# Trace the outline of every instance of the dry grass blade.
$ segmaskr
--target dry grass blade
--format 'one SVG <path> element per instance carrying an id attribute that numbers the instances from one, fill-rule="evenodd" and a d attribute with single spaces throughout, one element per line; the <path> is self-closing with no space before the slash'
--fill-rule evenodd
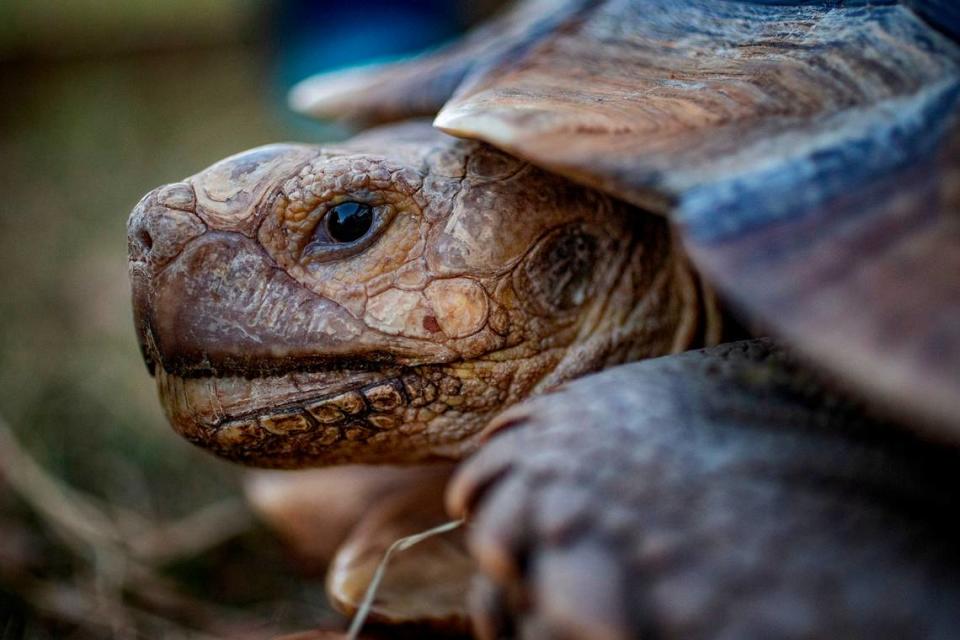
<path id="1" fill-rule="evenodd" d="M 365 622 L 372 608 L 377 591 L 383 579 L 390 560 L 395 553 L 401 552 L 427 539 L 455 530 L 464 524 L 464 520 L 455 520 L 419 533 L 408 536 L 395 541 L 386 551 L 374 574 L 362 600 L 354 616 L 346 636 L 347 640 L 357 640 Z"/>

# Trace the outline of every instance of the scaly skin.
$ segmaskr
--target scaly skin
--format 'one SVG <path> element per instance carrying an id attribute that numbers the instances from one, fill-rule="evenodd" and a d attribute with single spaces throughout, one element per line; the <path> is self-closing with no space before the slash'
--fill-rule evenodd
<path id="1" fill-rule="evenodd" d="M 882 418 L 768 341 L 754 340 L 624 365 L 581 379 L 507 410 L 485 430 L 486 446 L 458 469 L 446 492 L 450 513 L 469 516 L 468 545 L 480 568 L 471 599 L 477 637 L 486 640 L 508 637 L 541 640 L 660 638 L 690 639 L 956 638 L 960 623 L 960 524 L 957 488 L 960 450 L 924 441 Z"/>
<path id="2" fill-rule="evenodd" d="M 136 323 L 141 344 L 171 423 L 184 437 L 225 457 L 260 466 L 289 467 L 354 462 L 412 462 L 460 458 L 477 448 L 476 433 L 503 408 L 581 374 L 621 362 L 689 349 L 701 338 L 704 296 L 663 220 L 542 171 L 480 143 L 450 138 L 421 123 L 376 130 L 338 146 L 273 145 L 231 157 L 188 179 L 150 192 L 136 207 L 129 220 L 130 267 Z M 355 243 L 307 248 L 313 232 L 331 206 L 354 200 L 374 207 L 374 231 Z"/>

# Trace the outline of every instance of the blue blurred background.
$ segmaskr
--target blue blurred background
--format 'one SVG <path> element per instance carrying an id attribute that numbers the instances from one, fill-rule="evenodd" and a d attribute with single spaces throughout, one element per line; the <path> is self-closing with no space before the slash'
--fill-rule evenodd
<path id="1" fill-rule="evenodd" d="M 142 194 L 157 185 L 180 179 L 229 154 L 257 145 L 282 140 L 318 141 L 344 132 L 288 113 L 283 95 L 294 82 L 319 71 L 407 55 L 445 42 L 496 9 L 500 1 L 400 0 L 258 2 L 243 0 L 0 0 L 0 475 L 0 638 L 211 637 L 268 637 L 271 633 L 311 627 L 331 621 L 319 579 L 304 579 L 269 534 L 252 519 L 240 497 L 240 470 L 192 448 L 173 435 L 162 418 L 153 383 L 140 361 L 132 330 L 126 272 L 125 216 Z M 109 541 L 111 534 L 127 540 L 159 536 L 168 553 L 148 562 L 149 579 L 137 576 L 125 545 Z M 164 537 L 170 523 L 189 523 L 195 549 Z M 75 519 L 77 504 L 81 515 L 102 517 L 108 534 L 87 531 Z"/>
<path id="2" fill-rule="evenodd" d="M 472 11 L 467 10 L 466 4 L 440 0 L 409 0 L 403 3 L 392 0 L 369 0 L 362 2 L 292 0 L 278 5 L 275 23 L 280 60 L 278 79 L 284 87 L 311 74 L 323 70 L 347 66 L 360 62 L 387 60 L 419 51 L 455 37 L 475 17 L 476 3 L 471 3 Z"/>

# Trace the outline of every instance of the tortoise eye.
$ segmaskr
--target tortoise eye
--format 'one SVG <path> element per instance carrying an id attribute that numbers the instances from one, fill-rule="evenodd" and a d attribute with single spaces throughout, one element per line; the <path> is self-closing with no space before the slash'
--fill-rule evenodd
<path id="1" fill-rule="evenodd" d="M 386 228 L 395 215 L 394 207 L 387 204 L 368 204 L 357 201 L 345 201 L 330 207 L 316 210 L 318 220 L 302 250 L 301 257 L 311 263 L 316 264 L 353 256 L 369 247 Z"/>
<path id="2" fill-rule="evenodd" d="M 349 243 L 358 240 L 366 235 L 370 230 L 373 224 L 374 217 L 372 208 L 366 204 L 355 202 L 344 202 L 334 207 L 328 211 L 325 217 L 324 224 L 328 237 L 336 243 Z"/>

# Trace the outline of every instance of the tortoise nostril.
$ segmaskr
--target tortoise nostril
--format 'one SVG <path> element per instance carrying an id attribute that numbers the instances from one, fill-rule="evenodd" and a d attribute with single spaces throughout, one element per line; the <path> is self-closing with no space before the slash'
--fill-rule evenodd
<path id="1" fill-rule="evenodd" d="M 153 246 L 153 239 L 150 233 L 146 229 L 140 228 L 136 234 L 136 238 L 144 249 L 145 253 L 149 253 Z"/>
<path id="2" fill-rule="evenodd" d="M 133 211 L 128 221 L 128 235 L 129 257 L 132 262 L 147 262 L 153 268 L 160 268 L 174 258 L 189 241 L 206 231 L 206 227 L 196 214 L 185 209 L 193 207 L 188 200 L 192 195 L 192 190 L 188 191 L 182 183 L 159 188 L 143 199 Z"/>

